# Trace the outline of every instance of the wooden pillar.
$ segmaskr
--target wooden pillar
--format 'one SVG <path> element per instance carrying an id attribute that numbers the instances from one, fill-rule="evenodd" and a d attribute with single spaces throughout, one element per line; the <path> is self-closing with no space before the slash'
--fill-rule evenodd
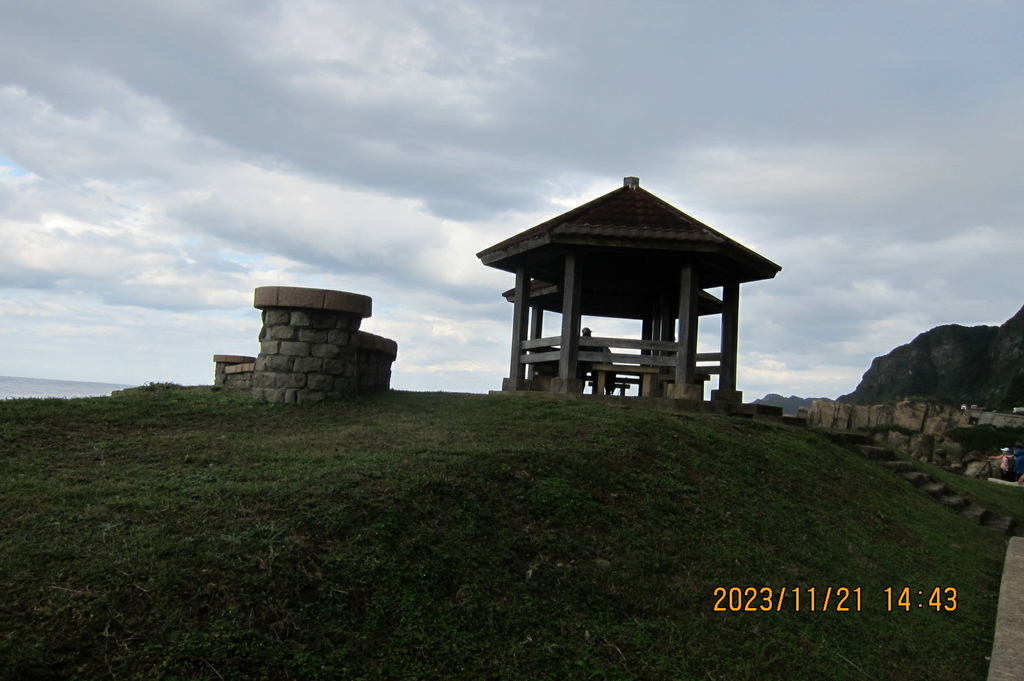
<path id="1" fill-rule="evenodd" d="M 502 389 L 506 391 L 523 390 L 527 389 L 525 377 L 525 365 L 521 362 L 522 348 L 522 343 L 526 338 L 528 329 L 529 315 L 530 277 L 526 275 L 525 268 L 519 267 L 516 273 L 510 364 L 509 377 L 503 383 Z"/>
<path id="2" fill-rule="evenodd" d="M 673 327 L 675 319 L 670 293 L 664 288 L 659 295 L 656 305 L 655 339 L 661 341 L 674 341 Z M 666 388 L 658 387 L 658 395 L 670 396 L 669 385 L 674 379 L 674 370 L 670 367 L 663 367 L 659 373 L 659 382 L 666 382 Z M 670 354 L 659 350 L 656 354 L 663 356 Z"/>
<path id="3" fill-rule="evenodd" d="M 736 390 L 737 380 L 738 340 L 739 286 L 738 281 L 724 284 L 722 298 L 723 304 L 721 326 L 721 360 L 718 390 L 713 391 L 711 396 L 713 400 L 742 403 L 742 393 Z"/>
<path id="4" fill-rule="evenodd" d="M 669 397 L 686 399 L 703 399 L 703 387 L 694 384 L 696 360 L 698 322 L 697 299 L 699 288 L 697 273 L 692 265 L 687 264 L 681 267 L 678 311 L 677 358 L 674 382 L 668 394 Z"/>
<path id="5" fill-rule="evenodd" d="M 652 301 L 650 308 L 644 316 L 642 320 L 641 340 L 656 340 L 656 304 Z M 641 355 L 649 355 L 653 352 L 649 350 L 641 350 Z"/>
<path id="6" fill-rule="evenodd" d="M 530 337 L 532 339 L 542 338 L 543 329 L 543 317 L 544 309 L 539 305 L 532 305 L 531 310 Z"/>
<path id="7" fill-rule="evenodd" d="M 543 308 L 539 305 L 530 305 L 531 312 L 529 338 L 534 339 L 541 338 L 543 329 Z M 531 381 L 535 379 L 535 368 L 533 364 L 529 364 L 527 371 L 528 371 L 527 378 Z"/>
<path id="8" fill-rule="evenodd" d="M 662 294 L 652 295 L 648 301 L 648 309 L 643 320 L 642 333 L 642 339 L 655 341 L 660 340 L 661 328 L 661 302 Z M 643 374 L 638 389 L 638 395 L 645 397 L 662 397 L 662 391 L 661 379 L 667 368 L 660 366 L 656 374 Z M 664 354 L 659 350 L 641 350 L 641 355 L 660 356 Z"/>
<path id="9" fill-rule="evenodd" d="M 584 381 L 578 378 L 578 360 L 581 319 L 581 284 L 582 274 L 579 259 L 575 253 L 570 252 L 565 255 L 565 267 L 563 289 L 562 318 L 558 381 L 552 381 L 552 392 L 573 392 L 582 393 Z"/>
<path id="10" fill-rule="evenodd" d="M 658 340 L 676 340 L 673 331 L 673 326 L 675 318 L 669 297 L 665 291 L 660 298 L 660 319 L 659 323 L 660 331 Z"/>

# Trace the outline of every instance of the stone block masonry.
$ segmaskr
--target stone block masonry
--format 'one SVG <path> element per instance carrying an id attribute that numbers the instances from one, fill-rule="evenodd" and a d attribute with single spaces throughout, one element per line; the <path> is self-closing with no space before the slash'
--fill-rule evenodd
<path id="1" fill-rule="evenodd" d="M 213 359 L 215 363 L 215 376 L 214 385 L 228 387 L 251 387 L 256 358 L 248 356 L 226 355 L 214 355 Z"/>
<path id="2" fill-rule="evenodd" d="M 255 289 L 254 306 L 262 311 L 262 328 L 259 336 L 260 354 L 253 362 L 250 384 L 255 401 L 283 404 L 311 404 L 326 400 L 342 399 L 353 395 L 390 389 L 391 365 L 396 360 L 398 347 L 396 341 L 358 330 L 363 319 L 372 315 L 372 300 L 367 296 L 339 291 L 293 287 L 269 286 Z M 218 378 L 222 370 L 217 362 Z"/>
<path id="3" fill-rule="evenodd" d="M 271 286 L 256 288 L 254 306 L 262 310 L 263 326 L 260 336 L 260 352 L 253 375 L 252 394 L 258 402 L 308 404 L 390 388 L 391 366 L 397 355 L 397 342 L 358 330 L 362 320 L 372 314 L 372 301 L 368 296 L 331 290 Z"/>

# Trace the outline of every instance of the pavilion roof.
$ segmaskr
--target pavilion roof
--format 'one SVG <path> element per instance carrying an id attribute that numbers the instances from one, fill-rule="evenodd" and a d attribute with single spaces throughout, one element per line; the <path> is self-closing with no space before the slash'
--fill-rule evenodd
<path id="1" fill-rule="evenodd" d="M 624 186 L 502 241 L 476 254 L 484 264 L 511 271 L 531 251 L 553 244 L 574 244 L 622 249 L 648 249 L 712 253 L 739 264 L 744 272 L 742 279 L 747 281 L 774 277 L 781 267 L 640 187 L 638 178 L 625 178 Z"/>

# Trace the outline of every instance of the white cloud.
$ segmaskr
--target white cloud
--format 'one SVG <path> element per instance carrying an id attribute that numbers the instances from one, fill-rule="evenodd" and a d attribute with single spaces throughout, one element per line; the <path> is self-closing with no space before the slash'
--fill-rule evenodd
<path id="1" fill-rule="evenodd" d="M 516 35 L 503 19 L 468 1 L 413 6 L 394 1 L 359 5 L 307 0 L 289 3 L 276 10 L 273 22 L 259 24 L 264 31 L 263 40 L 249 48 L 253 59 L 286 68 L 288 85 L 296 92 L 349 106 L 380 108 L 413 105 L 420 115 L 480 124 L 491 116 L 488 100 L 503 91 L 516 77 L 518 63 L 537 57 L 537 51 Z"/>
<path id="2" fill-rule="evenodd" d="M 941 151 L 934 148 L 914 148 L 903 141 L 839 145 L 832 142 L 763 148 L 737 146 L 702 148 L 681 155 L 680 164 L 688 170 L 689 189 L 708 200 L 738 210 L 775 212 L 796 210 L 820 214 L 828 211 L 850 213 L 888 203 L 921 187 L 949 177 L 951 162 Z"/>
<path id="3" fill-rule="evenodd" d="M 0 373 L 105 381 L 208 380 L 210 353 L 254 353 L 259 314 L 250 307 L 253 287 L 266 284 L 323 286 L 373 295 L 377 312 L 363 326 L 400 342 L 396 387 L 485 390 L 499 387 L 507 362 L 511 308 L 500 296 L 512 277 L 479 265 L 475 252 L 618 186 L 623 175 L 639 175 L 644 187 L 784 266 L 776 280 L 744 286 L 741 314 L 741 389 L 832 396 L 851 391 L 871 359 L 938 323 L 1000 323 L 1019 309 L 1024 206 L 1020 13 L 1011 3 L 866 3 L 826 11 L 793 5 L 662 3 L 637 13 L 635 5 L 454 0 L 430 4 L 411 1 L 186 2 L 17 4 L 0 27 L 0 304 L 6 361 Z M 608 334 L 637 334 L 636 324 L 596 319 L 590 324 Z M 709 324 L 701 348 L 714 347 L 717 332 Z"/>
<path id="4" fill-rule="evenodd" d="M 741 356 L 741 362 L 739 379 L 745 389 L 745 399 L 749 401 L 770 393 L 808 397 L 836 397 L 835 388 L 837 384 L 856 385 L 864 370 L 842 365 L 817 364 L 803 365 L 799 368 L 791 368 L 787 363 L 776 356 L 755 353 Z"/>

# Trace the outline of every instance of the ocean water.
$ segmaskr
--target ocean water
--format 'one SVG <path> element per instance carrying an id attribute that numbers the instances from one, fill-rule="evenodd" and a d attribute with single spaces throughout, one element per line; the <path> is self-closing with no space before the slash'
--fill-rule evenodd
<path id="1" fill-rule="evenodd" d="M 113 391 L 135 386 L 119 384 L 41 379 L 18 377 L 0 376 L 0 399 L 15 398 L 35 398 L 54 397 L 65 398 L 107 396 Z"/>

